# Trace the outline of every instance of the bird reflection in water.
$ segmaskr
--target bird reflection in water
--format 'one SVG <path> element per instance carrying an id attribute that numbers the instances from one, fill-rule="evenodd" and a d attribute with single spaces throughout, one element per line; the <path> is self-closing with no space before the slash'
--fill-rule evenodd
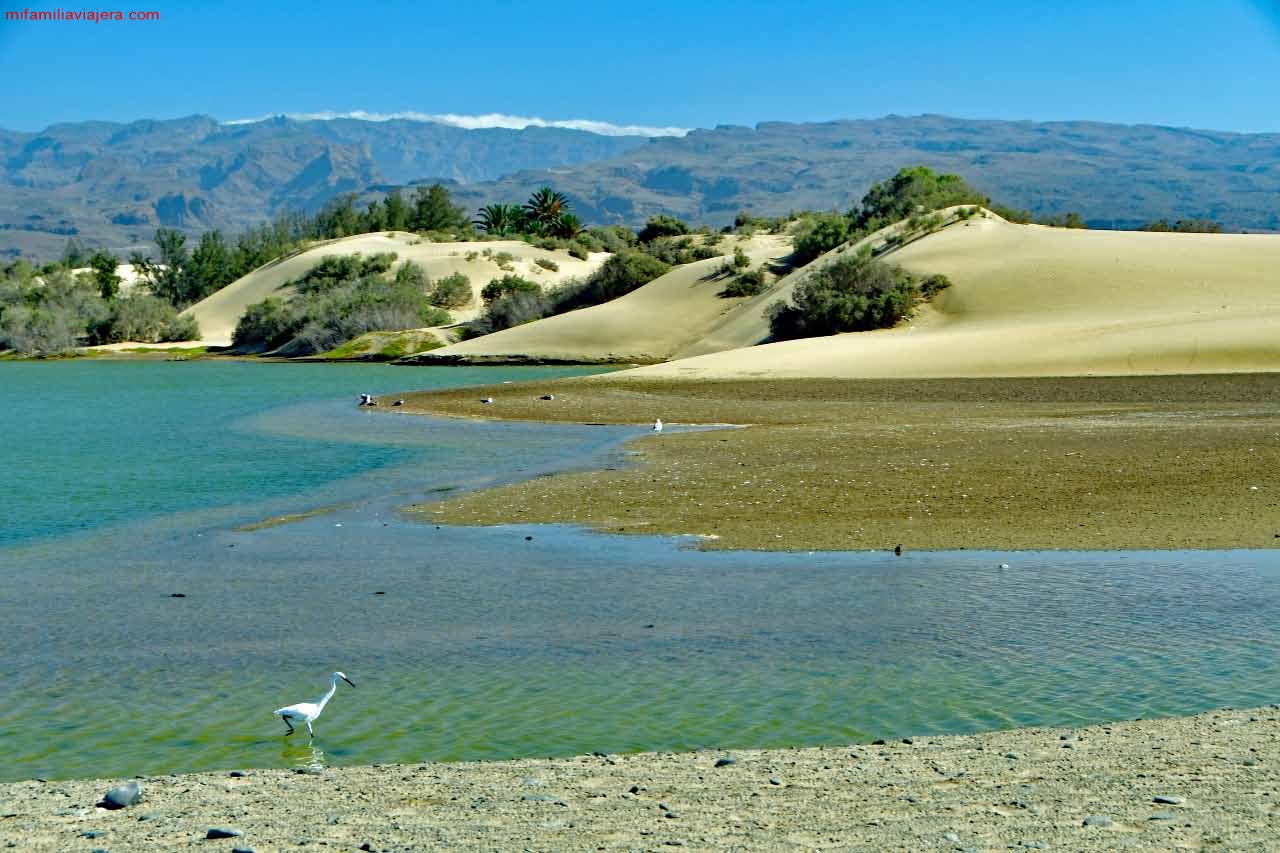
<path id="1" fill-rule="evenodd" d="M 325 752 L 311 743 L 285 740 L 281 754 L 281 761 L 282 765 L 309 772 L 317 772 L 323 770 L 325 766 Z"/>

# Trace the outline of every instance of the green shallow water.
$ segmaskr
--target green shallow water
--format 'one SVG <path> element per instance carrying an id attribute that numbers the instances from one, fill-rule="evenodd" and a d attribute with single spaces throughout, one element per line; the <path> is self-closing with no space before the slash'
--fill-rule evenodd
<path id="1" fill-rule="evenodd" d="M 83 364 L 64 374 L 34 364 L 22 397 L 45 396 L 42 418 L 9 420 L 0 471 L 24 470 L 30 513 L 6 516 L 0 554 L 0 662 L 5 674 L 0 714 L 0 779 L 175 772 L 202 769 L 566 755 L 594 751 L 831 744 L 883 737 L 1172 714 L 1273 702 L 1280 693 L 1280 563 L 1275 552 L 784 554 L 696 552 L 671 539 L 598 535 L 555 526 L 460 529 L 403 521 L 394 509 L 427 493 L 617 460 L 618 441 L 641 430 L 450 421 L 357 412 L 355 393 L 529 376 L 528 372 L 218 364 Z M 82 509 L 69 496 L 93 503 L 59 472 L 78 452 L 93 455 L 108 481 L 112 460 L 136 468 L 135 444 L 180 462 L 156 466 L 157 482 L 195 486 L 196 499 L 162 490 L 117 516 Z M 316 741 L 285 737 L 272 709 L 317 696 L 334 668 L 351 675 L 318 722 Z M 342 508 L 295 523 L 246 532 L 242 522 L 338 503 Z M 144 406 L 111 407 L 121 384 Z M 55 436 L 58 446 L 42 455 L 26 444 Z M 101 439 L 65 448 L 84 431 Z M 70 503 L 77 525 L 59 527 Z"/>

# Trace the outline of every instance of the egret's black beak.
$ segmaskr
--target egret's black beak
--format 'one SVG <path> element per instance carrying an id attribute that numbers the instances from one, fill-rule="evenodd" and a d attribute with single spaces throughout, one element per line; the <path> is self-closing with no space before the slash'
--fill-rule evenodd
<path id="1" fill-rule="evenodd" d="M 354 683 L 349 679 L 344 676 L 343 675 L 343 680 L 347 682 L 350 686 L 355 687 Z"/>

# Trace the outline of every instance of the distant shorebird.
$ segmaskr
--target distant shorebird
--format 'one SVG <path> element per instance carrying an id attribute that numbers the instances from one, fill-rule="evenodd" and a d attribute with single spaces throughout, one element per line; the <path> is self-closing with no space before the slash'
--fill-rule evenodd
<path id="1" fill-rule="evenodd" d="M 495 400 L 491 397 L 485 397 L 480 400 L 481 403 L 486 404 L 492 404 Z"/>
<path id="2" fill-rule="evenodd" d="M 293 734 L 295 730 L 293 721 L 304 722 L 310 735 L 314 738 L 314 733 L 312 725 L 313 721 L 319 717 L 328 702 L 336 693 L 338 679 L 345 681 L 353 687 L 356 686 L 341 672 L 334 672 L 331 677 L 331 685 L 326 694 L 315 702 L 305 702 L 279 709 L 272 713 L 282 717 L 288 728 L 286 736 Z"/>
<path id="3" fill-rule="evenodd" d="M 661 419 L 656 419 L 653 428 L 653 432 L 662 432 L 664 428 L 664 425 Z"/>

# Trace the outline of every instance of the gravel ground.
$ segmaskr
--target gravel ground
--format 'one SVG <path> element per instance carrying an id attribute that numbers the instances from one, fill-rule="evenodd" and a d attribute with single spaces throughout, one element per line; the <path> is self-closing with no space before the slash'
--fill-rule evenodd
<path id="1" fill-rule="evenodd" d="M 32 851 L 300 850 L 309 849 L 405 851 L 432 849 L 540 850 L 793 849 L 1001 850 L 1012 849 L 1107 850 L 1280 850 L 1280 705 L 1261 709 L 1219 711 L 1188 718 L 1116 723 L 1079 729 L 1027 729 L 836 748 L 602 756 L 481 763 L 329 768 L 310 773 L 258 770 L 141 779 L 142 802 L 113 812 L 94 805 L 118 780 L 27 782 L 0 785 L 0 846 Z M 244 834 L 224 840 L 205 839 L 211 828 L 231 828 Z"/>

